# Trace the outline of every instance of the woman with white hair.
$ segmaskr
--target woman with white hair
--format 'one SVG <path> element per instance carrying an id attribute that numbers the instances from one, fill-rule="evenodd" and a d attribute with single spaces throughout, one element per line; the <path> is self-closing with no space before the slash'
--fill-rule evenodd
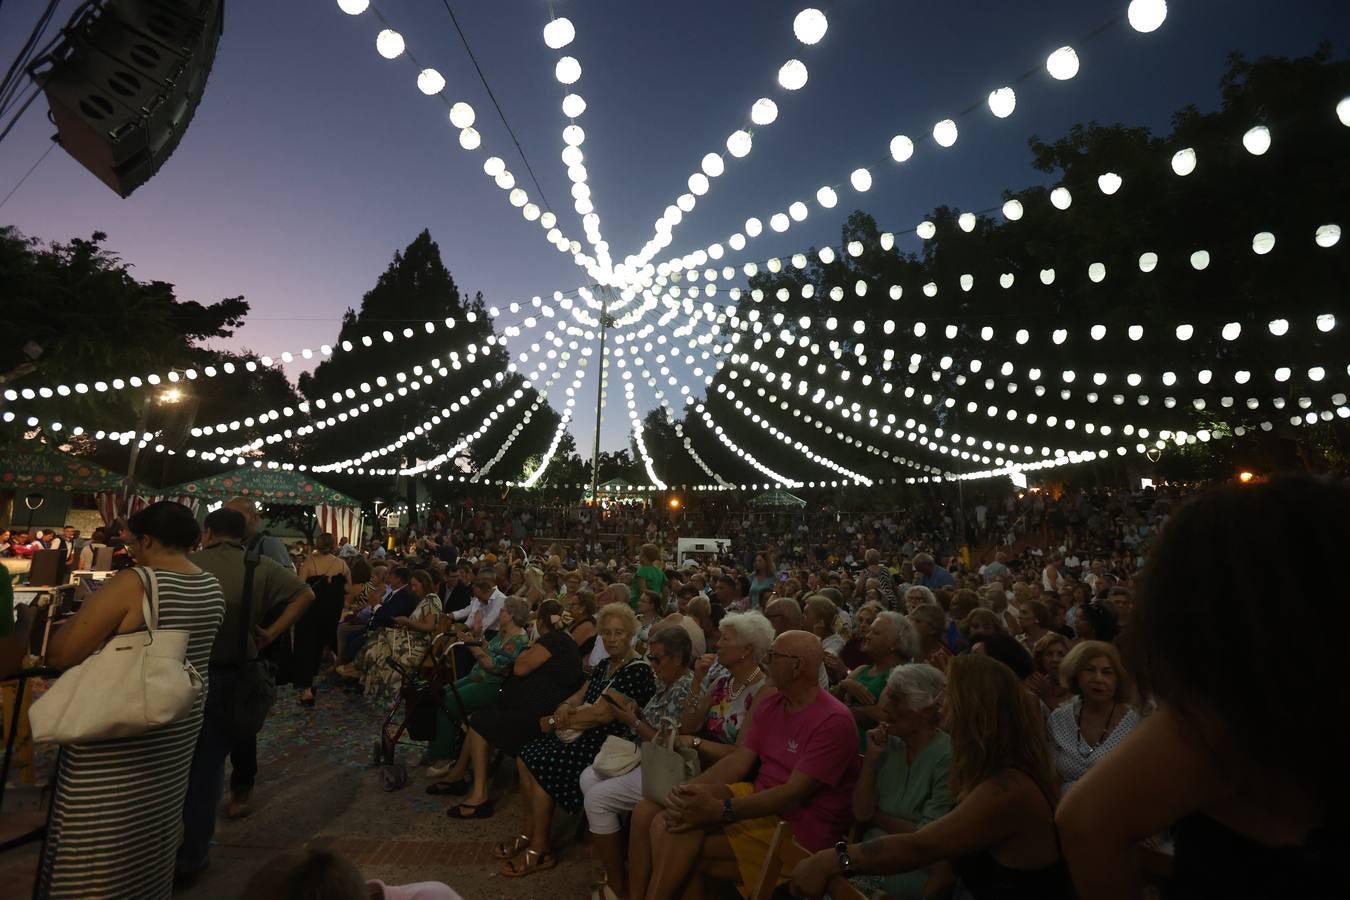
<path id="1" fill-rule="evenodd" d="M 880 700 L 890 674 L 897 666 L 911 661 L 918 651 L 918 636 L 913 624 L 900 613 L 888 610 L 877 614 L 863 643 L 863 651 L 872 659 L 870 663 L 857 668 L 830 691 L 849 707 L 859 728 L 860 753 L 866 750 L 868 730 L 878 724 L 882 716 Z"/>
<path id="2" fill-rule="evenodd" d="M 881 701 L 882 723 L 867 733 L 863 766 L 853 795 L 853 810 L 856 820 L 866 823 L 865 841 L 887 835 L 913 832 L 945 814 L 954 806 L 949 781 L 952 742 L 940 728 L 938 698 L 947 683 L 942 671 L 921 662 L 896 666 L 889 674 Z M 879 877 L 874 886 L 896 900 L 916 900 L 922 896 L 931 871 L 923 869 L 909 873 Z"/>

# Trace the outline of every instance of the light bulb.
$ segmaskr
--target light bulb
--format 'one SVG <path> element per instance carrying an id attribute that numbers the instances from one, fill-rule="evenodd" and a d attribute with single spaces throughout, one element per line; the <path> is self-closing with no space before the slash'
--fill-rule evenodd
<path id="1" fill-rule="evenodd" d="M 1236 339 L 1240 336 L 1242 328 L 1240 323 L 1236 322 L 1231 322 L 1224 325 L 1221 331 L 1221 336 L 1224 340 L 1231 341 Z"/>
<path id="2" fill-rule="evenodd" d="M 1274 248 L 1276 241 L 1275 235 L 1270 232 L 1260 232 L 1253 237 L 1252 244 L 1252 251 L 1258 255 L 1266 255 Z"/>
<path id="3" fill-rule="evenodd" d="M 893 158 L 897 162 L 904 162 L 912 157 L 914 149 L 913 141 L 905 135 L 895 135 L 890 142 L 890 152 Z"/>
<path id="4" fill-rule="evenodd" d="M 757 125 L 766 126 L 773 123 L 778 116 L 778 109 L 776 104 L 771 98 L 761 98 L 752 105 L 750 117 L 752 122 Z"/>
<path id="5" fill-rule="evenodd" d="M 1017 199 L 1010 199 L 1003 204 L 1002 211 L 1004 216 L 1010 221 L 1019 221 L 1023 216 L 1024 211 L 1022 204 Z"/>
<path id="6" fill-rule="evenodd" d="M 1055 50 L 1047 59 L 1046 66 L 1049 73 L 1055 80 L 1066 80 L 1071 79 L 1079 72 L 1079 61 L 1076 52 L 1068 45 Z"/>
<path id="7" fill-rule="evenodd" d="M 581 77 L 581 65 L 576 58 L 569 56 L 563 56 L 555 66 L 555 77 L 557 81 L 565 85 L 575 84 Z"/>
<path id="8" fill-rule="evenodd" d="M 1190 263 L 1195 270 L 1200 271 L 1208 267 L 1210 260 L 1210 256 L 1208 252 L 1204 250 L 1198 250 L 1191 254 L 1190 259 Z"/>
<path id="9" fill-rule="evenodd" d="M 1159 257 L 1156 253 L 1150 251 L 1142 254 L 1139 258 L 1138 265 L 1142 273 L 1151 273 L 1157 266 Z"/>
<path id="10" fill-rule="evenodd" d="M 384 29 L 377 34 L 376 43 L 377 52 L 383 57 L 391 60 L 396 58 L 404 52 L 405 46 L 404 40 L 399 33 L 390 29 Z"/>
<path id="11" fill-rule="evenodd" d="M 794 91 L 800 89 L 808 82 L 808 72 L 806 66 L 799 60 L 790 58 L 780 69 L 778 73 L 778 82 L 785 90 Z"/>
<path id="12" fill-rule="evenodd" d="M 988 97 L 988 104 L 993 116 L 1000 118 L 1005 118 L 1011 115 L 1015 109 L 1016 101 L 1015 93 L 1011 87 L 1005 86 L 990 93 Z"/>
<path id="13" fill-rule="evenodd" d="M 564 115 L 570 119 L 578 117 L 583 114 L 586 108 L 585 100 L 579 95 L 575 93 L 570 93 L 562 100 L 562 110 Z"/>
<path id="14" fill-rule="evenodd" d="M 924 221 L 919 224 L 916 229 L 916 233 L 919 238 L 925 240 L 929 240 L 935 236 L 936 230 L 934 223 L 930 221 Z"/>
<path id="15" fill-rule="evenodd" d="M 1172 157 L 1171 162 L 1171 166 L 1175 174 L 1183 177 L 1192 173 L 1196 167 L 1197 159 L 1194 148 L 1185 148 L 1176 152 Z"/>
<path id="16" fill-rule="evenodd" d="M 447 83 L 444 78 L 436 69 L 426 68 L 419 73 L 417 80 L 417 88 L 426 95 L 433 96 L 441 92 Z"/>
<path id="17" fill-rule="evenodd" d="M 460 130 L 459 138 L 459 142 L 462 148 L 466 150 L 473 150 L 479 147 L 481 143 L 481 135 L 475 128 L 464 128 Z"/>
<path id="18" fill-rule="evenodd" d="M 701 162 L 701 170 L 710 178 L 714 178 L 720 176 L 724 171 L 724 162 L 721 156 L 713 151 L 704 156 Z"/>
<path id="19" fill-rule="evenodd" d="M 565 47 L 575 39 L 575 29 L 572 22 L 563 16 L 552 20 L 543 28 L 543 36 L 545 44 L 551 49 L 560 49 Z"/>
<path id="20" fill-rule="evenodd" d="M 967 212 L 961 214 L 958 218 L 958 225 L 963 232 L 972 233 L 977 223 L 976 215 Z"/>
<path id="21" fill-rule="evenodd" d="M 1094 283 L 1100 283 L 1106 278 L 1106 269 L 1105 265 L 1099 262 L 1095 262 L 1089 265 L 1088 273 L 1089 279 Z"/>
<path id="22" fill-rule="evenodd" d="M 352 15 L 358 15 L 364 12 L 369 6 L 369 0 L 338 0 L 338 5 L 343 12 Z"/>
<path id="23" fill-rule="evenodd" d="M 1315 233 L 1315 241 L 1319 247 L 1328 248 L 1335 246 L 1339 241 L 1341 234 L 1341 229 L 1339 225 L 1335 224 L 1325 224 L 1318 227 Z"/>
<path id="24" fill-rule="evenodd" d="M 816 198 L 818 204 L 824 208 L 832 208 L 837 205 L 838 200 L 836 192 L 830 186 L 824 186 L 817 191 Z"/>
<path id="25" fill-rule="evenodd" d="M 742 158 L 749 154 L 752 148 L 752 138 L 749 132 L 744 130 L 737 130 L 730 135 L 725 143 L 728 151 L 733 157 Z"/>
<path id="26" fill-rule="evenodd" d="M 1061 187 L 1057 187 L 1050 192 L 1050 200 L 1053 206 L 1060 210 L 1066 210 L 1072 205 L 1072 197 L 1071 193 L 1067 188 Z"/>
<path id="27" fill-rule="evenodd" d="M 1343 126 L 1350 127 L 1350 96 L 1345 96 L 1337 103 L 1336 110 L 1337 117 Z"/>
<path id="28" fill-rule="evenodd" d="M 1127 9 L 1127 18 L 1132 28 L 1141 33 L 1149 33 L 1154 31 L 1162 25 L 1167 15 L 1167 6 L 1165 0 L 1131 0 Z"/>
<path id="29" fill-rule="evenodd" d="M 1103 194 L 1112 195 L 1116 193 L 1120 188 L 1123 182 L 1122 178 L 1114 172 L 1107 172 L 1098 177 L 1097 181 L 1099 188 Z"/>
<path id="30" fill-rule="evenodd" d="M 850 183 L 856 191 L 865 192 L 870 189 L 872 182 L 872 177 L 869 171 L 865 168 L 860 168 L 853 171 L 850 175 Z"/>
<path id="31" fill-rule="evenodd" d="M 1248 130 L 1242 137 L 1242 142 L 1245 149 L 1253 155 L 1260 156 L 1267 152 L 1271 144 L 1271 136 L 1267 126 L 1259 125 Z"/>
<path id="32" fill-rule="evenodd" d="M 805 8 L 796 15 L 793 22 L 793 31 L 798 40 L 804 44 L 813 45 L 819 42 L 824 36 L 828 29 L 828 21 L 824 13 L 814 8 Z"/>
<path id="33" fill-rule="evenodd" d="M 955 122 L 951 119 L 944 119 L 936 124 L 933 129 L 933 137 L 936 143 L 945 148 L 950 147 L 956 142 L 958 135 L 958 130 Z"/>

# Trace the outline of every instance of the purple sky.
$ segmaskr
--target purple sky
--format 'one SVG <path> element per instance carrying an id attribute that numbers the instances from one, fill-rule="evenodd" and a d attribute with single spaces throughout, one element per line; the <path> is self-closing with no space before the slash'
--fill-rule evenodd
<path id="1" fill-rule="evenodd" d="M 724 240 L 751 214 L 765 218 L 800 198 L 812 208 L 808 221 L 726 258 L 737 265 L 836 239 L 850 211 L 865 207 L 887 228 L 906 232 L 937 203 L 978 210 L 994 205 L 1004 187 L 1020 188 L 1041 178 L 1030 168 L 1027 136 L 1056 137 L 1077 121 L 1122 122 L 1167 130 L 1169 115 L 1186 102 L 1212 109 L 1226 53 L 1303 55 L 1321 41 L 1350 35 L 1350 6 L 1340 0 L 1310 0 L 1278 6 L 1255 0 L 1174 2 L 1162 30 L 1141 36 L 1122 23 L 1080 50 L 1081 74 L 1062 84 L 1041 73 L 1019 88 L 1016 113 L 999 121 L 983 110 L 962 121 L 960 141 L 948 151 L 926 146 L 908 164 L 874 166 L 875 186 L 866 196 L 842 188 L 838 208 L 826 211 L 811 202 L 816 188 L 878 160 L 894 133 L 922 134 L 1126 8 L 1126 0 L 919 3 L 852 0 L 828 5 L 830 32 L 813 48 L 796 43 L 790 22 L 804 2 L 689 0 L 675 4 L 593 0 L 554 4 L 576 24 L 578 39 L 566 50 L 582 62 L 586 161 L 597 211 L 616 260 L 639 249 L 702 158 L 745 121 L 752 101 L 767 94 L 779 103 L 779 120 L 756 134 L 753 153 L 728 165 L 658 259 Z M 406 60 L 385 61 L 374 51 L 375 18 L 346 16 L 332 0 L 263 2 L 228 2 L 225 32 L 204 100 L 184 140 L 162 171 L 128 200 L 121 199 L 57 149 L 0 212 L 0 221 L 49 240 L 101 231 L 142 276 L 174 282 L 183 296 L 206 301 L 243 293 L 253 310 L 234 344 L 273 354 L 333 340 L 342 310 L 357 303 L 395 252 L 428 226 L 462 290 L 483 290 L 491 305 L 577 287 L 585 277 L 512 207 L 480 167 L 486 155 L 500 155 L 533 197 L 536 191 L 472 70 L 441 2 L 389 0 L 379 4 L 421 62 L 444 73 L 450 96 L 473 104 L 485 144 L 476 152 L 461 151 L 440 101 L 420 95 Z M 539 0 L 458 1 L 455 10 L 567 234 L 582 239 L 559 154 L 563 124 L 554 60 L 540 35 L 549 7 Z M 0 148 L 0 197 L 34 162 L 52 131 L 41 98 Z M 0 56 L 7 65 L 42 6 L 37 0 L 10 0 L 0 12 Z M 628 421 L 617 387 L 605 412 L 604 446 L 626 445 Z M 808 64 L 810 82 L 791 95 L 774 83 L 778 65 L 794 55 Z M 595 418 L 587 400 L 573 424 L 579 447 L 588 448 Z M 637 392 L 642 411 L 655 404 L 644 383 Z M 581 396 L 594 398 L 594 365 Z"/>

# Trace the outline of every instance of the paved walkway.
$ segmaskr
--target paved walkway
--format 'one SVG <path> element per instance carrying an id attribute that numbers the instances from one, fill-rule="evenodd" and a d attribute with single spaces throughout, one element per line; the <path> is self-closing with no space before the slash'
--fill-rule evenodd
<path id="1" fill-rule="evenodd" d="M 576 843 L 578 820 L 561 812 L 555 818 L 555 843 L 561 860 L 557 868 L 521 879 L 501 877 L 491 847 L 520 830 L 522 813 L 512 765 L 503 764 L 492 793 L 500 806 L 493 819 L 460 823 L 444 815 L 450 803 L 424 793 L 428 783 L 415 766 L 423 748 L 410 744 L 400 750 L 400 760 L 410 765 L 409 785 L 390 794 L 381 790 L 380 770 L 369 765 L 381 715 L 360 697 L 322 689 L 315 709 L 300 708 L 295 693 L 286 687 L 260 737 L 260 767 L 253 815 L 243 820 L 219 820 L 209 869 L 194 887 L 175 896 L 205 900 L 234 900 L 243 896 L 244 885 L 268 860 L 285 852 L 311 846 L 327 846 L 352 859 L 368 877 L 394 884 L 433 880 L 448 883 L 467 900 L 588 898 L 594 867 L 588 848 Z M 30 884 L 38 857 L 35 845 L 0 856 L 0 884 Z"/>

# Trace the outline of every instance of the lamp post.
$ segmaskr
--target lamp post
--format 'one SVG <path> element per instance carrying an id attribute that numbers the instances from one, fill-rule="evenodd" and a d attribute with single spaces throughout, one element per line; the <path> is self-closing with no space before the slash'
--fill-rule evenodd
<path id="1" fill-rule="evenodd" d="M 186 396 L 178 387 L 172 387 L 160 392 L 158 395 L 148 392 L 145 396 L 138 422 L 136 433 L 131 444 L 126 480 L 126 486 L 128 491 L 134 488 L 136 471 L 141 445 L 143 441 L 153 403 L 157 401 L 162 404 L 171 405 L 176 404 L 184 400 Z"/>

